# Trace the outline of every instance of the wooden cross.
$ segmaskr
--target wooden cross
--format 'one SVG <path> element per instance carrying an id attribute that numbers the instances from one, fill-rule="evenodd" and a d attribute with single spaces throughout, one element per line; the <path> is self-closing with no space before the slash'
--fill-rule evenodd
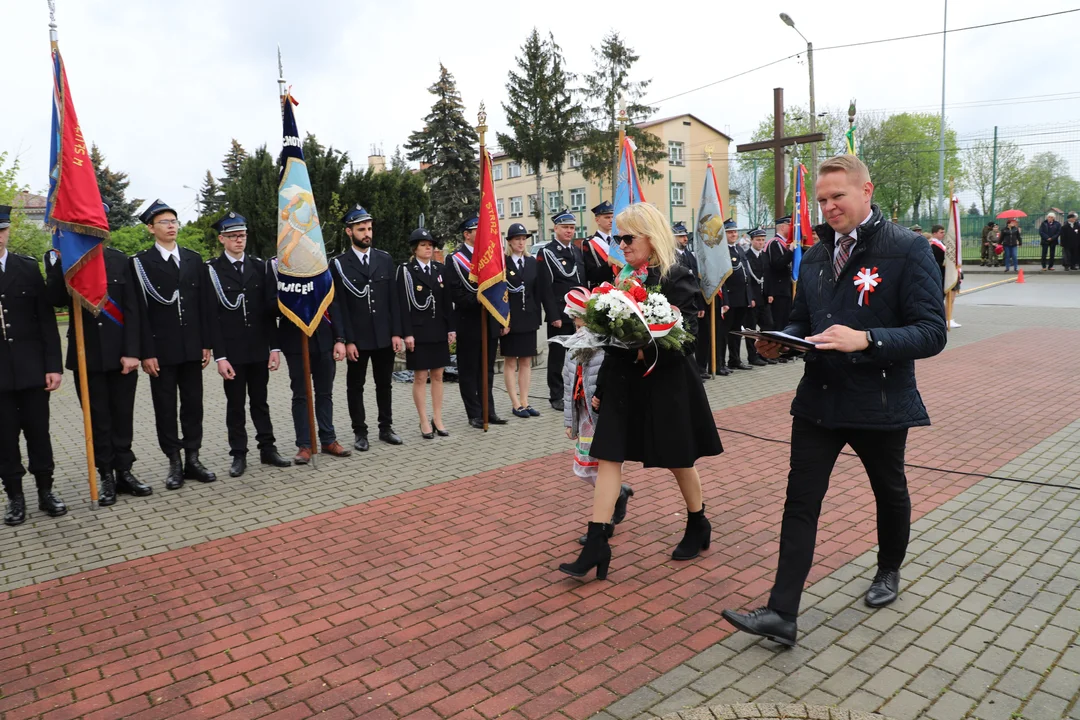
<path id="1" fill-rule="evenodd" d="M 737 145 L 737 152 L 740 153 L 770 149 L 774 151 L 774 211 L 777 217 L 783 215 L 786 208 L 784 186 L 785 174 L 782 149 L 786 147 L 801 144 L 823 141 L 826 136 L 822 133 L 816 133 L 784 137 L 784 121 L 783 88 L 774 88 L 774 134 L 772 139 L 763 141 Z M 814 202 L 814 198 L 809 198 L 810 202 Z"/>

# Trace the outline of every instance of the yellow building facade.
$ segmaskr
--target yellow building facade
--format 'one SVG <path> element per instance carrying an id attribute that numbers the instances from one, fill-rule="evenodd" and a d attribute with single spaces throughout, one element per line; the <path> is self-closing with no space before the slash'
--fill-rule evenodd
<path id="1" fill-rule="evenodd" d="M 706 148 L 711 145 L 719 190 L 727 214 L 729 205 L 728 172 L 727 161 L 730 137 L 690 113 L 639 124 L 639 128 L 645 129 L 660 138 L 667 150 L 667 156 L 652 167 L 663 176 L 656 182 L 642 181 L 642 190 L 646 200 L 654 205 L 674 223 L 680 221 L 693 230 L 707 167 Z M 568 207 L 578 218 L 578 237 L 587 237 L 597 229 L 590 209 L 605 199 L 612 200 L 612 188 L 585 179 L 580 170 L 580 157 L 573 152 L 564 165 L 560 194 L 558 179 L 553 169 L 546 166 L 540 168 L 540 192 L 538 197 L 535 169 L 516 163 L 503 153 L 495 153 L 492 168 L 501 228 L 505 229 L 513 222 L 523 223 L 538 243 L 552 239 L 550 217 L 557 210 Z M 539 205 L 544 217 L 539 222 L 534 213 Z M 538 234 L 543 227 L 544 238 Z"/>

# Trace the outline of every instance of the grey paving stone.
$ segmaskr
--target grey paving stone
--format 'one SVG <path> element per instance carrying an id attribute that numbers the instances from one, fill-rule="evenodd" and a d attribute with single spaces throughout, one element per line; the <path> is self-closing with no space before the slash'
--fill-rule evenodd
<path id="1" fill-rule="evenodd" d="M 952 689 L 976 699 L 982 698 L 997 680 L 997 675 L 974 667 L 970 667 L 963 671 L 954 683 Z"/>
<path id="2" fill-rule="evenodd" d="M 686 663 L 695 669 L 703 671 L 707 671 L 717 667 L 734 655 L 734 652 L 718 644 L 706 649 L 693 658 Z"/>
<path id="3" fill-rule="evenodd" d="M 738 681 L 737 688 L 751 697 L 757 697 L 785 677 L 785 674 L 767 666 L 759 666 Z"/>
<path id="4" fill-rule="evenodd" d="M 841 667 L 845 665 L 855 657 L 854 653 L 838 645 L 832 645 L 819 653 L 808 662 L 809 666 L 827 675 L 832 673 Z"/>
<path id="5" fill-rule="evenodd" d="M 932 700 L 936 698 L 954 682 L 955 676 L 938 668 L 932 666 L 926 668 L 909 683 L 906 689 L 910 690 Z"/>
<path id="6" fill-rule="evenodd" d="M 697 680 L 702 676 L 702 672 L 691 667 L 689 665 L 683 664 L 666 673 L 660 677 L 650 682 L 648 685 L 658 692 L 664 695 L 670 695 L 692 683 Z"/>
<path id="7" fill-rule="evenodd" d="M 914 720 L 922 716 L 923 710 L 930 704 L 930 700 L 913 692 L 906 690 L 901 690 L 879 709 L 880 714 L 895 720 Z"/>
<path id="8" fill-rule="evenodd" d="M 1064 718 L 1071 702 L 1046 693 L 1037 691 L 1030 697 L 1022 707 L 1020 715 L 1025 720 L 1037 720 L 1041 718 Z M 1073 706 L 1079 708 L 1080 706 Z"/>
<path id="9" fill-rule="evenodd" d="M 1060 667 L 1054 669 L 1047 675 L 1039 689 L 1045 692 L 1067 700 L 1074 698 L 1080 690 L 1080 674 Z"/>
<path id="10" fill-rule="evenodd" d="M 1014 667 L 1006 672 L 1004 676 L 1000 678 L 993 689 L 1019 699 L 1027 698 L 1037 685 L 1041 679 L 1038 675 L 1022 668 Z"/>
<path id="11" fill-rule="evenodd" d="M 808 666 L 799 669 L 783 677 L 775 684 L 774 689 L 784 693 L 794 699 L 802 698 L 830 676 L 827 674 Z"/>
<path id="12" fill-rule="evenodd" d="M 846 697 L 859 688 L 870 678 L 870 674 L 849 666 L 844 666 L 825 678 L 820 685 L 820 689 L 840 698 Z"/>
<path id="13" fill-rule="evenodd" d="M 702 704 L 706 700 L 703 696 L 687 688 L 682 688 L 669 697 L 657 703 L 647 710 L 654 715 L 662 715 L 696 707 Z"/>
<path id="14" fill-rule="evenodd" d="M 720 666 L 707 673 L 690 685 L 691 689 L 712 699 L 723 690 L 740 680 L 745 674 L 741 671 L 730 667 Z"/>
<path id="15" fill-rule="evenodd" d="M 1016 665 L 1024 668 L 1041 675 L 1054 665 L 1059 653 L 1037 646 L 1033 645 L 1026 648 L 1016 661 Z"/>
<path id="16" fill-rule="evenodd" d="M 955 720 L 965 717 L 975 704 L 971 698 L 953 691 L 948 691 L 936 700 L 932 706 L 926 711 L 926 715 L 934 720 Z"/>
<path id="17" fill-rule="evenodd" d="M 1021 700 L 996 692 L 990 692 L 980 703 L 976 708 L 973 715 L 980 720 L 1011 720 L 1015 717 L 1014 713 L 1020 708 Z"/>
<path id="18" fill-rule="evenodd" d="M 646 686 L 633 692 L 604 709 L 621 720 L 628 720 L 658 704 L 663 699 L 660 694 Z"/>
<path id="19" fill-rule="evenodd" d="M 890 697 L 911 680 L 911 675 L 900 671 L 893 667 L 889 666 L 876 673 L 863 685 L 863 689 L 884 698 Z"/>
<path id="20" fill-rule="evenodd" d="M 952 645 L 933 661 L 933 665 L 952 674 L 957 675 L 963 672 L 976 658 L 977 654 L 957 645 Z"/>

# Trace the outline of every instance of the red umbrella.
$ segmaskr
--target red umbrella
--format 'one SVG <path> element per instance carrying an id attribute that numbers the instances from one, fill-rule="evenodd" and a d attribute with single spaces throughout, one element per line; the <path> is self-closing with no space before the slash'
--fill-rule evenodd
<path id="1" fill-rule="evenodd" d="M 1003 219 L 1022 218 L 1027 217 L 1026 213 L 1020 210 L 1016 209 L 1010 209 L 1002 212 L 997 215 L 997 219 Z"/>

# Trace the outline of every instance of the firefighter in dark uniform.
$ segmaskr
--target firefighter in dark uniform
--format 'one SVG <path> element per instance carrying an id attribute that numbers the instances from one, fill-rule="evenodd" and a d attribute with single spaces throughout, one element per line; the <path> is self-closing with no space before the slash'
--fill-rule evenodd
<path id="1" fill-rule="evenodd" d="M 267 262 L 246 253 L 247 231 L 245 218 L 230 210 L 212 226 L 218 232 L 223 251 L 219 257 L 207 261 L 204 282 L 204 297 L 209 335 L 218 373 L 222 378 L 227 401 L 226 418 L 230 454 L 233 458 L 229 473 L 230 477 L 239 477 L 246 471 L 248 446 L 245 412 L 245 399 L 250 400 L 250 411 L 262 464 L 283 467 L 292 465 L 277 450 L 267 398 L 269 374 L 280 366 L 280 352 L 277 348 L 277 317 L 276 284 L 272 269 Z"/>
<path id="2" fill-rule="evenodd" d="M 752 368 L 741 361 L 741 337 L 732 333 L 743 328 L 744 320 L 752 302 L 749 290 L 749 276 L 746 270 L 746 258 L 738 243 L 738 229 L 728 229 L 725 223 L 727 246 L 730 256 L 732 271 L 722 287 L 722 297 L 720 333 L 717 339 L 718 364 L 723 364 L 725 350 L 727 354 L 726 366 L 730 370 L 748 370 Z"/>
<path id="3" fill-rule="evenodd" d="M 207 483 L 216 481 L 216 476 L 198 460 L 202 441 L 203 401 L 202 371 L 211 360 L 210 339 L 203 316 L 202 294 L 203 262 L 199 254 L 175 244 L 180 227 L 176 212 L 160 200 L 155 200 L 140 216 L 156 241 L 152 247 L 137 254 L 132 260 L 133 273 L 142 297 L 141 354 L 143 370 L 149 374 L 159 446 L 170 462 L 165 487 L 171 490 L 181 488 L 187 478 Z M 178 394 L 180 425 L 183 437 L 177 433 Z M 182 448 L 186 456 L 182 465 L 180 452 Z"/>
<path id="4" fill-rule="evenodd" d="M 477 298 L 477 286 L 469 281 L 476 232 L 479 222 L 478 216 L 473 215 L 461 223 L 459 229 L 462 234 L 462 241 L 447 263 L 446 275 L 454 305 L 454 325 L 456 329 L 457 355 L 457 365 L 459 377 L 459 389 L 470 426 L 479 429 L 483 429 L 481 389 L 482 385 L 481 306 Z M 495 357 L 497 340 L 502 327 L 490 313 L 486 313 L 487 317 L 486 329 L 489 335 L 487 363 L 487 389 L 489 401 L 489 423 L 502 425 L 508 422 L 495 413 L 493 396 Z"/>
<path id="5" fill-rule="evenodd" d="M 771 269 L 764 247 L 767 234 L 764 230 L 757 229 L 750 231 L 751 249 L 744 251 L 746 273 L 748 277 L 752 307 L 747 310 L 744 326 L 748 329 L 774 330 L 771 314 L 771 307 L 765 294 L 765 288 L 771 278 Z M 761 357 L 751 339 L 747 338 L 746 343 L 749 364 L 755 366 L 763 366 L 776 363 L 776 360 L 767 360 Z"/>
<path id="6" fill-rule="evenodd" d="M 591 209 L 598 227 L 596 233 L 584 242 L 582 251 L 585 276 L 589 288 L 594 288 L 605 282 L 613 283 L 614 275 L 612 268 L 607 259 L 611 240 L 611 233 L 613 221 L 613 205 L 606 200 Z"/>
<path id="7" fill-rule="evenodd" d="M 672 227 L 677 244 L 676 253 L 676 261 L 691 271 L 696 281 L 700 277 L 698 261 L 689 242 L 689 233 L 683 222 L 677 222 Z M 702 327 L 706 305 L 703 293 L 695 296 L 695 306 L 697 318 L 699 319 L 698 326 Z M 705 370 L 700 370 L 700 375 L 703 380 L 711 378 L 711 374 Z M 696 345 L 701 343 L 700 338 L 696 340 Z"/>
<path id="8" fill-rule="evenodd" d="M 771 281 L 766 288 L 767 300 L 771 306 L 772 320 L 776 329 L 786 327 L 792 304 L 792 271 L 793 251 L 789 237 L 791 233 L 791 216 L 785 216 L 775 220 L 775 237 L 767 244 L 766 248 L 772 275 Z M 783 357 L 780 362 L 787 362 Z"/>
<path id="9" fill-rule="evenodd" d="M 132 449 L 134 408 L 138 378 L 141 322 L 140 301 L 128 256 L 115 248 L 102 247 L 107 285 L 105 306 L 96 318 L 88 310 L 82 309 L 89 399 L 95 461 L 100 476 L 99 504 L 106 507 L 115 504 L 118 492 L 140 497 L 152 495 L 152 488 L 131 473 L 135 457 Z M 68 292 L 59 255 L 55 250 L 46 254 L 46 283 L 51 305 L 74 311 L 72 299 Z M 69 326 L 66 368 L 72 371 L 76 397 L 82 402 L 74 324 Z"/>
<path id="10" fill-rule="evenodd" d="M 361 451 L 369 451 L 368 430 L 364 400 L 364 390 L 369 362 L 372 368 L 378 412 L 379 440 L 392 445 L 401 445 L 402 441 L 392 428 L 392 376 L 396 353 L 404 350 L 403 340 L 399 335 L 401 324 L 398 295 L 395 284 L 396 267 L 389 253 L 372 247 L 372 216 L 359 204 L 346 213 L 342 221 L 351 246 L 330 262 L 336 297 L 340 301 L 347 353 L 347 399 L 354 437 L 354 449 Z"/>
<path id="11" fill-rule="evenodd" d="M 28 469 L 23 467 L 19 438 L 20 432 L 26 437 L 29 471 L 35 477 L 40 509 L 54 518 L 67 513 L 66 505 L 52 492 L 54 463 L 49 427 L 49 394 L 60 387 L 62 379 L 62 360 L 55 314 L 36 260 L 7 252 L 11 218 L 11 206 L 0 206 L 0 477 L 8 500 L 4 522 L 12 527 L 25 522 L 26 510 L 21 480 Z"/>
<path id="12" fill-rule="evenodd" d="M 552 217 L 556 239 L 548 243 L 539 251 L 538 260 L 540 266 L 539 281 L 539 293 L 545 316 L 548 338 L 564 335 L 572 335 L 575 331 L 574 323 L 565 312 L 565 294 L 574 288 L 584 286 L 586 282 L 582 252 L 572 242 L 576 227 L 576 221 L 573 213 L 563 210 Z M 550 406 L 556 410 L 563 410 L 563 381 L 562 370 L 566 349 L 558 343 L 548 343 L 547 378 Z"/>

